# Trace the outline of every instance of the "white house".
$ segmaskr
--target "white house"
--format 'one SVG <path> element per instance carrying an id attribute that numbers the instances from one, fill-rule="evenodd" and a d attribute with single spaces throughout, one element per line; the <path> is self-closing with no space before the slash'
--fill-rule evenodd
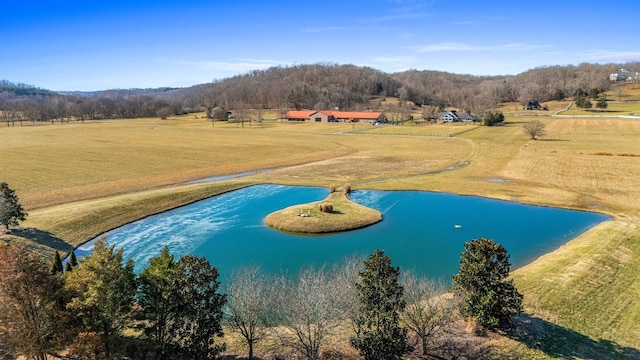
<path id="1" fill-rule="evenodd" d="M 624 81 L 630 78 L 631 76 L 629 75 L 631 75 L 629 71 L 625 69 L 621 69 L 614 73 L 610 74 L 610 78 L 609 76 L 610 81 Z"/>
<path id="2" fill-rule="evenodd" d="M 473 122 L 476 120 L 475 117 L 463 112 L 459 113 L 455 110 L 451 110 L 439 113 L 438 117 L 439 121 L 444 123 L 459 122 Z"/>
<path id="3" fill-rule="evenodd" d="M 438 118 L 441 122 L 446 123 L 457 122 L 459 121 L 459 117 L 456 111 L 454 110 L 449 110 L 451 111 L 447 111 L 439 113 Z"/>

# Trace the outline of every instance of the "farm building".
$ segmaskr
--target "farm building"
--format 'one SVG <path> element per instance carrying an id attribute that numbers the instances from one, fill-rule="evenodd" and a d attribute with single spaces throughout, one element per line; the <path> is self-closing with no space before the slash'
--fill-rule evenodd
<path id="1" fill-rule="evenodd" d="M 287 121 L 320 122 L 368 122 L 372 123 L 379 122 L 386 122 L 386 116 L 381 112 L 353 112 L 332 110 L 308 111 L 290 111 L 285 114 L 285 118 Z"/>
<path id="2" fill-rule="evenodd" d="M 309 121 L 311 115 L 317 112 L 317 111 L 304 110 L 300 111 L 296 111 L 292 110 L 287 112 L 284 117 L 287 121 L 296 122 L 302 122 Z"/>

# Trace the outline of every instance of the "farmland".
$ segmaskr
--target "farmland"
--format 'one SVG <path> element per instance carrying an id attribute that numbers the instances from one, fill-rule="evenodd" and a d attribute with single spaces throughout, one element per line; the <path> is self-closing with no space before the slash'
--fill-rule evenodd
<path id="1" fill-rule="evenodd" d="M 527 314 L 548 324 L 561 334 L 579 334 L 580 346 L 597 347 L 597 354 L 618 353 L 640 348 L 640 335 L 636 325 L 640 319 L 640 246 L 640 187 L 640 121 L 611 118 L 558 118 L 545 114 L 535 117 L 545 124 L 548 135 L 537 142 L 528 139 L 521 126 L 532 118 L 514 110 L 503 126 L 490 127 L 428 124 L 373 127 L 365 124 L 294 124 L 267 122 L 238 124 L 208 121 L 191 115 L 163 120 L 152 118 L 0 128 L 1 178 L 15 189 L 29 215 L 21 230 L 0 239 L 27 243 L 39 249 L 56 248 L 65 251 L 102 232 L 141 217 L 244 186 L 260 183 L 324 186 L 350 184 L 355 189 L 406 189 L 456 193 L 604 213 L 614 218 L 513 273 L 515 283 L 524 294 Z M 537 339 L 545 355 L 589 357 L 591 353 L 562 348 L 544 349 L 553 339 Z M 189 183 L 193 180 L 255 171 L 244 177 L 211 183 Z"/>

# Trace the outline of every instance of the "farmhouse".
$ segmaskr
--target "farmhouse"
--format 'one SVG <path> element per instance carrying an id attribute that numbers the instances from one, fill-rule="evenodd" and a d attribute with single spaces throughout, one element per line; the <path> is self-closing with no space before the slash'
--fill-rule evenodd
<path id="1" fill-rule="evenodd" d="M 634 82 L 636 81 L 640 81 L 640 72 L 637 72 L 634 74 L 629 71 L 625 69 L 620 69 L 615 73 L 610 74 L 609 79 L 609 80 L 613 82 L 620 81 L 630 81 Z"/>
<path id="2" fill-rule="evenodd" d="M 450 110 L 448 111 L 442 112 L 438 114 L 438 118 L 440 122 L 444 123 L 459 122 L 471 122 L 475 121 L 475 117 L 463 112 L 459 113 L 455 110 Z"/>
<path id="3" fill-rule="evenodd" d="M 330 122 L 367 122 L 371 123 L 382 122 L 386 122 L 386 116 L 381 112 L 352 112 L 332 110 L 326 110 L 314 111 L 307 110 L 303 111 L 288 111 L 285 115 L 285 119 L 292 122 L 296 121 L 305 122 L 321 122 L 325 123 Z"/>
<path id="4" fill-rule="evenodd" d="M 545 106 L 543 106 L 536 100 L 530 100 L 524 108 L 526 110 L 547 110 L 549 109 Z"/>

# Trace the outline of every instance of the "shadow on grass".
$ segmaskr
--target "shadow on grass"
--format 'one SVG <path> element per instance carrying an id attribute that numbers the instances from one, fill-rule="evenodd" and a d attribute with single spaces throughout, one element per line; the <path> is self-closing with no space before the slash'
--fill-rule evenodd
<path id="1" fill-rule="evenodd" d="M 572 359 L 640 359 L 640 350 L 633 348 L 621 346 L 614 342 L 607 340 L 596 340 L 571 330 L 527 314 L 523 314 L 514 319 L 515 325 L 514 330 L 507 334 L 509 337 L 526 345 L 532 349 L 537 349 L 554 358 Z"/>
<path id="2" fill-rule="evenodd" d="M 32 241 L 35 245 L 51 248 L 53 252 L 56 250 L 63 254 L 67 253 L 73 250 L 72 246 L 63 240 L 46 231 L 35 228 L 21 228 L 19 229 L 11 229 L 11 235 L 12 235 L 26 239 Z"/>

